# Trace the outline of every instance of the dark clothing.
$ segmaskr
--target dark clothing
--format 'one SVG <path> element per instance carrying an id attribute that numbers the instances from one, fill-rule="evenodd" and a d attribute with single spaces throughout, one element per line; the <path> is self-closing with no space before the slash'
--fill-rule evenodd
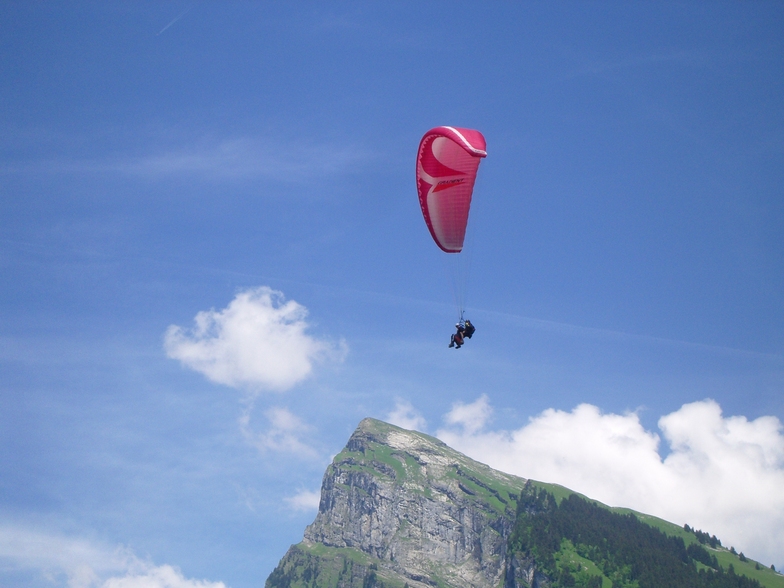
<path id="1" fill-rule="evenodd" d="M 472 323 L 468 320 L 462 321 L 456 325 L 456 333 L 451 336 L 451 340 L 449 346 L 450 348 L 455 347 L 458 349 L 464 344 L 466 338 L 470 339 L 476 330 Z"/>

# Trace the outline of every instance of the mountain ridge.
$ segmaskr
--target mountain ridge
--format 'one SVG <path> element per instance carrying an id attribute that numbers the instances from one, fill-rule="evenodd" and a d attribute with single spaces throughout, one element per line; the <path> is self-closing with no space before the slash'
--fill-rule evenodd
<path id="1" fill-rule="evenodd" d="M 266 581 L 266 588 L 539 588 L 564 586 L 643 587 L 634 574 L 653 573 L 643 564 L 616 562 L 616 554 L 582 539 L 591 534 L 592 526 L 574 534 L 581 520 L 561 509 L 602 522 L 610 536 L 618 525 L 657 544 L 665 559 L 681 558 L 688 571 L 680 570 L 680 564 L 668 563 L 700 586 L 724 586 L 784 588 L 784 577 L 716 545 L 705 550 L 695 531 L 630 509 L 612 508 L 559 485 L 539 482 L 500 472 L 453 449 L 434 437 L 369 418 L 362 420 L 345 447 L 334 459 L 324 474 L 319 511 L 313 523 L 306 528 L 302 543 L 292 546 Z"/>

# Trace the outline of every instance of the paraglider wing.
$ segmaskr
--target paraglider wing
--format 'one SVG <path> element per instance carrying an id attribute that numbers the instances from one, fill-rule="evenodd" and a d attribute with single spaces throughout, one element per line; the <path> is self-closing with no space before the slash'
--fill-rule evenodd
<path id="1" fill-rule="evenodd" d="M 419 200 L 425 221 L 436 244 L 446 253 L 459 253 L 463 247 L 473 189 L 479 164 L 482 158 L 486 156 L 486 145 L 484 137 L 479 131 L 445 126 L 430 129 L 423 137 L 419 146 L 416 171 Z"/>

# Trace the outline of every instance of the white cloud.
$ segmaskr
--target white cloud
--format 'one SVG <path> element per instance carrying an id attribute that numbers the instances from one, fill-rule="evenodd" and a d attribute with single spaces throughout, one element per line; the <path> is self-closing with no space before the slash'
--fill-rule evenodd
<path id="1" fill-rule="evenodd" d="M 422 415 L 416 410 L 410 402 L 398 398 L 396 399 L 395 408 L 384 419 L 390 423 L 405 429 L 421 431 L 426 431 L 426 421 Z"/>
<path id="2" fill-rule="evenodd" d="M 282 293 L 266 287 L 260 287 L 239 293 L 224 310 L 201 311 L 196 315 L 194 328 L 187 330 L 171 324 L 164 335 L 164 346 L 168 356 L 201 373 L 214 382 L 255 392 L 287 390 L 309 376 L 315 362 L 330 359 L 341 362 L 346 352 L 345 344 L 334 345 L 308 335 L 307 309 L 293 300 L 286 301 Z"/>
<path id="3" fill-rule="evenodd" d="M 458 402 L 454 404 L 450 412 L 445 415 L 445 421 L 451 425 L 459 425 L 467 434 L 472 434 L 483 428 L 491 416 L 492 410 L 489 403 L 489 398 L 484 394 L 474 402 L 469 404 Z"/>
<path id="4" fill-rule="evenodd" d="M 290 453 L 305 458 L 316 458 L 318 455 L 316 451 L 306 443 L 301 440 L 302 436 L 310 431 L 311 427 L 306 424 L 286 408 L 274 407 L 267 409 L 264 414 L 270 425 L 264 432 L 256 432 L 252 430 L 250 422 L 252 405 L 244 411 L 239 420 L 240 428 L 245 439 L 263 453 L 271 451 Z"/>
<path id="5" fill-rule="evenodd" d="M 291 497 L 287 497 L 283 500 L 294 510 L 299 511 L 309 511 L 318 509 L 320 501 L 320 491 L 314 491 L 302 490 Z"/>
<path id="6" fill-rule="evenodd" d="M 0 529 L 0 560 L 10 569 L 40 570 L 42 574 L 50 576 L 65 576 L 67 585 L 72 588 L 87 588 L 95 585 L 99 573 L 109 573 L 131 568 L 137 563 L 134 556 L 121 548 L 112 549 L 94 544 L 82 539 L 42 532 L 22 526 L 2 525 Z"/>
<path id="7" fill-rule="evenodd" d="M 140 574 L 131 574 L 121 577 L 112 577 L 101 584 L 101 588 L 227 588 L 223 582 L 213 582 L 205 580 L 197 580 L 185 578 L 180 570 L 168 565 L 154 567 Z"/>
<path id="8" fill-rule="evenodd" d="M 596 406 L 581 404 L 569 412 L 549 409 L 532 419 L 527 425 L 515 431 L 493 431 L 483 428 L 491 411 L 485 396 L 471 404 L 457 404 L 445 418 L 450 427 L 438 431 L 437 436 L 451 446 L 497 469 L 528 478 L 560 484 L 614 506 L 624 506 L 681 524 L 686 523 L 709 532 L 764 563 L 782 564 L 780 548 L 784 543 L 784 433 L 778 418 L 767 416 L 751 421 L 741 416 L 723 417 L 720 406 L 713 400 L 690 403 L 659 419 L 659 428 L 671 451 L 664 459 L 659 452 L 660 436 L 645 429 L 636 414 L 603 414 Z"/>
<path id="9" fill-rule="evenodd" d="M 137 557 L 127 548 L 119 547 L 113 548 L 78 538 L 41 531 L 22 526 L 0 525 L 0 567 L 9 570 L 25 570 L 38 571 L 51 585 L 72 588 L 226 588 L 225 583 L 188 579 L 176 568 L 169 565 L 156 566 Z"/>

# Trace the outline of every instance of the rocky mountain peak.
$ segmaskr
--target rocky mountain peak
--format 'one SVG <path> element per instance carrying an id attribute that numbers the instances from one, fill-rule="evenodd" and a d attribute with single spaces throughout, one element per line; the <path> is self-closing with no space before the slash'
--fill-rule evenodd
<path id="1" fill-rule="evenodd" d="M 525 480 L 498 472 L 455 451 L 433 437 L 368 418 L 361 422 L 344 449 L 334 459 L 324 475 L 319 511 L 314 522 L 306 530 L 303 542 L 292 549 L 281 564 L 285 573 L 287 560 L 300 566 L 307 560 L 314 573 L 335 575 L 336 586 L 359 586 L 364 584 L 371 569 L 377 582 L 416 588 L 444 584 L 460 587 L 496 587 L 503 580 L 505 547 L 515 516 L 515 498 L 525 484 Z M 335 560 L 344 562 L 335 571 Z M 328 552 L 330 564 L 322 557 Z"/>
<path id="2" fill-rule="evenodd" d="M 784 588 L 784 577 L 716 544 L 703 545 L 706 534 L 626 509 L 613 509 L 557 485 L 531 481 L 499 472 L 454 450 L 433 437 L 369 418 L 363 420 L 324 474 L 318 515 L 305 531 L 302 543 L 292 546 L 268 579 L 265 588 L 558 588 L 562 586 L 644 588 L 671 586 L 702 588 Z"/>

